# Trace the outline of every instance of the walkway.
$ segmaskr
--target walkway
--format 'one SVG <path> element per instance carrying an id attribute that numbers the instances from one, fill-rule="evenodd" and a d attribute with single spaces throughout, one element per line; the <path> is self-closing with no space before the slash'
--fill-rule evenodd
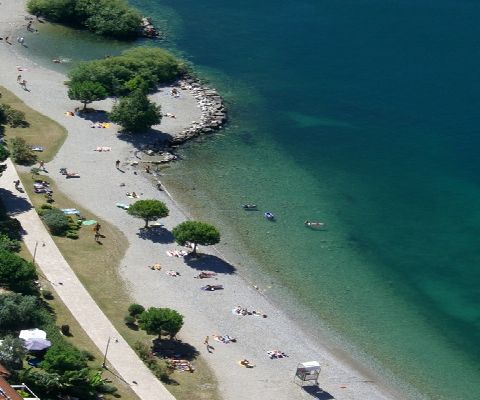
<path id="1" fill-rule="evenodd" d="M 57 294 L 75 317 L 81 326 L 103 354 L 109 338 L 115 338 L 119 341 L 112 340 L 109 347 L 107 360 L 123 379 L 128 382 L 134 392 L 143 400 L 171 400 L 175 399 L 142 362 L 117 331 L 86 290 L 60 252 L 33 207 L 26 193 L 21 193 L 15 189 L 13 181 L 19 179 L 17 172 L 10 159 L 6 161 L 7 169 L 0 178 L 0 188 L 10 191 L 12 195 L 2 199 L 7 212 L 19 220 L 25 232 L 23 240 L 30 253 L 34 254 L 36 246 L 36 263 L 46 277 L 55 287 Z"/>

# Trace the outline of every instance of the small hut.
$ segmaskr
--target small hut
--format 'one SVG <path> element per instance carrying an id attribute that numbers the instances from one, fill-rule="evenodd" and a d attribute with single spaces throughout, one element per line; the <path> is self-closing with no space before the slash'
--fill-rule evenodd
<path id="1" fill-rule="evenodd" d="M 310 362 L 305 362 L 297 364 L 296 374 L 295 372 L 294 382 L 302 386 L 306 383 L 310 383 L 314 382 L 315 385 L 318 385 L 318 378 L 321 369 L 320 364 L 316 361 L 308 361 Z"/>

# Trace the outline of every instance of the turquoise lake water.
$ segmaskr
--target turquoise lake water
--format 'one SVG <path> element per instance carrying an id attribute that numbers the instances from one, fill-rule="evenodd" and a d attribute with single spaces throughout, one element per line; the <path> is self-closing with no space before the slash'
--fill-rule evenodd
<path id="1" fill-rule="evenodd" d="M 480 3 L 472 1 L 383 0 L 331 1 L 314 0 L 245 2 L 174 0 L 132 1 L 168 33 L 164 44 L 193 63 L 228 99 L 231 125 L 221 133 L 188 145 L 182 152 L 184 160 L 166 170 L 166 183 L 195 216 L 214 221 L 222 227 L 229 256 L 275 298 L 292 311 L 304 305 L 308 312 L 294 314 L 301 324 L 331 329 L 372 361 L 373 368 L 390 373 L 430 399 L 480 399 L 480 165 L 479 161 L 480 131 L 478 120 L 480 101 Z M 30 52 L 51 58 L 61 56 L 75 60 L 113 54 L 127 47 L 60 28 L 46 28 L 38 36 L 29 38 Z M 311 231 L 302 226 L 305 219 L 325 221 L 327 231 Z M 263 212 L 245 212 L 238 207 L 245 202 L 255 202 Z M 268 209 L 277 215 L 277 223 L 267 223 L 261 214 Z"/>

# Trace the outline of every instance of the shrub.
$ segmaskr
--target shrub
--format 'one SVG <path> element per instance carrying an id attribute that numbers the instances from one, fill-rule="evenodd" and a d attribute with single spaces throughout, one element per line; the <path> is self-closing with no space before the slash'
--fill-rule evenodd
<path id="1" fill-rule="evenodd" d="M 20 241 L 19 241 L 15 239 L 11 239 L 8 235 L 0 233 L 0 251 L 5 250 L 3 251 L 14 252 L 16 253 L 20 251 L 21 247 Z"/>
<path id="2" fill-rule="evenodd" d="M 11 151 L 12 158 L 17 164 L 24 165 L 30 165 L 34 164 L 37 160 L 37 155 L 32 151 L 30 147 L 23 138 L 14 138 L 10 140 L 12 148 Z"/>
<path id="3" fill-rule="evenodd" d="M 164 382 L 169 382 L 170 380 L 169 376 L 170 372 L 168 366 L 166 362 L 162 360 L 158 360 L 151 351 L 149 346 L 141 342 L 137 341 L 134 345 L 134 349 L 141 359 L 145 364 L 154 374 L 159 379 Z"/>
<path id="4" fill-rule="evenodd" d="M 71 239 L 75 240 L 79 238 L 79 235 L 75 232 L 70 232 L 70 231 L 66 233 L 65 237 Z"/>
<path id="5" fill-rule="evenodd" d="M 21 235 L 20 233 L 22 229 L 20 222 L 15 218 L 13 218 L 6 216 L 2 216 L 0 219 L 0 234 L 4 234 L 8 236 L 9 238 L 17 240 L 21 239 Z"/>
<path id="6" fill-rule="evenodd" d="M 142 305 L 134 303 L 132 303 L 128 308 L 129 315 L 135 317 L 145 311 L 145 309 Z"/>
<path id="7" fill-rule="evenodd" d="M 63 335 L 65 336 L 69 336 L 71 335 L 70 330 L 70 328 L 68 324 L 64 324 L 63 326 L 62 324 L 60 329 Z"/>
<path id="8" fill-rule="evenodd" d="M 7 334 L 2 340 L 0 344 L 0 363 L 4 366 L 10 371 L 22 369 L 22 361 L 25 355 L 25 351 L 24 344 L 23 340 L 13 336 Z"/>
<path id="9" fill-rule="evenodd" d="M 52 300 L 54 298 L 53 293 L 49 290 L 42 290 L 42 296 L 47 300 Z"/>
<path id="10" fill-rule="evenodd" d="M 85 358 L 81 352 L 73 346 L 66 344 L 54 345 L 48 349 L 41 364 L 41 366 L 45 371 L 62 374 L 68 371 L 76 371 L 86 368 L 87 364 Z"/>
<path id="11" fill-rule="evenodd" d="M 36 271 L 34 265 L 15 254 L 4 250 L 0 250 L 0 285 L 4 285 L 15 291 L 23 292 L 32 290 L 33 282 L 37 277 Z"/>
<path id="12" fill-rule="evenodd" d="M 64 236 L 69 228 L 70 221 L 68 217 L 64 215 L 64 213 L 60 210 L 55 208 L 51 208 L 53 209 L 47 210 L 43 213 L 42 218 L 48 227 L 51 233 L 58 236 Z"/>
<path id="13" fill-rule="evenodd" d="M 53 208 L 53 206 L 47 203 L 45 203 L 41 205 L 40 208 L 44 210 L 49 210 Z"/>
<path id="14" fill-rule="evenodd" d="M 124 321 L 126 325 L 130 326 L 135 325 L 136 319 L 134 316 L 130 315 L 126 315 L 124 318 Z"/>

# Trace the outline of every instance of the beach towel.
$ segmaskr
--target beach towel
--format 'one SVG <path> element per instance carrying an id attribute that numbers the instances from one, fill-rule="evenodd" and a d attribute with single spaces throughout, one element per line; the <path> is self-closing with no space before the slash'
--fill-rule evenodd
<path id="1" fill-rule="evenodd" d="M 101 146 L 97 147 L 96 146 L 96 150 L 95 148 L 94 151 L 102 152 L 106 152 L 111 151 L 111 147 Z"/>
<path id="2" fill-rule="evenodd" d="M 97 223 L 97 221 L 95 220 L 86 220 L 82 222 L 82 225 L 93 225 Z"/>

